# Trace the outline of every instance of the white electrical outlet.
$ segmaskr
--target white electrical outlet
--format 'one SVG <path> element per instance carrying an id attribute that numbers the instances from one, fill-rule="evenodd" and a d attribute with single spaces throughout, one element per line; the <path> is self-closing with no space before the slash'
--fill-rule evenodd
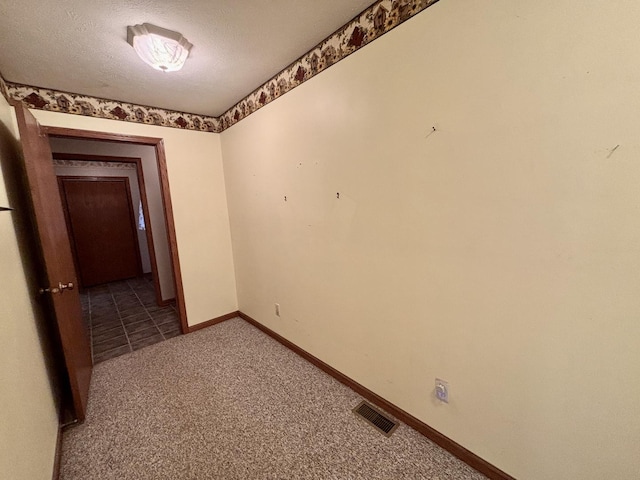
<path id="1" fill-rule="evenodd" d="M 280 305 L 277 303 L 275 303 L 275 315 L 279 317 L 280 317 Z"/>
<path id="2" fill-rule="evenodd" d="M 437 399 L 445 403 L 449 403 L 449 385 L 446 381 L 436 378 L 435 381 L 435 394 Z"/>

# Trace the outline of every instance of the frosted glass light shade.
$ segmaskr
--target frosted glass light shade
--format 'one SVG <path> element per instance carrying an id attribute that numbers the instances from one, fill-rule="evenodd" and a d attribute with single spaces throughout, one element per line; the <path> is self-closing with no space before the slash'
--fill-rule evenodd
<path id="1" fill-rule="evenodd" d="M 128 42 L 134 49 L 140 58 L 146 63 L 157 70 L 167 72 L 177 71 L 182 68 L 188 56 L 192 46 L 180 33 L 161 28 L 150 24 L 145 23 L 140 25 L 130 26 L 127 28 L 128 36 Z"/>

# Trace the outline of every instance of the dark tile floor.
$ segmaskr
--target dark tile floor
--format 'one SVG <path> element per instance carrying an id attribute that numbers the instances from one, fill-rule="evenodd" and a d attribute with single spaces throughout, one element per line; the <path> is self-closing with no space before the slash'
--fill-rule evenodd
<path id="1" fill-rule="evenodd" d="M 146 277 L 126 280 L 89 288 L 81 296 L 84 317 L 89 327 L 93 360 L 94 364 L 162 341 L 180 335 L 180 329 L 178 316 L 173 306 L 159 307 L 156 303 L 154 288 L 150 278 Z"/>

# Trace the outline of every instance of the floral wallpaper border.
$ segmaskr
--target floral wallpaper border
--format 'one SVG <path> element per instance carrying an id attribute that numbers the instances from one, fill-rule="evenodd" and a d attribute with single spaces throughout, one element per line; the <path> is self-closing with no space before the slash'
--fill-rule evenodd
<path id="1" fill-rule="evenodd" d="M 223 131 L 294 88 L 378 38 L 440 0 L 379 0 L 337 31 L 324 40 L 320 44 L 287 67 L 219 117 Z"/>
<path id="2" fill-rule="evenodd" d="M 109 168 L 124 170 L 134 170 L 137 168 L 135 163 L 117 162 L 108 162 L 88 160 L 73 160 L 53 159 L 53 165 L 61 167 L 89 167 L 94 168 L 98 167 Z"/>
<path id="3" fill-rule="evenodd" d="M 191 130 L 220 133 L 220 122 L 218 118 L 150 107 L 112 100 L 98 98 L 77 94 L 7 82 L 9 93 L 14 99 L 25 102 L 32 108 L 43 110 L 139 123 Z"/>
<path id="4" fill-rule="evenodd" d="M 352 20 L 232 107 L 219 117 L 214 117 L 174 111 L 36 87 L 6 82 L 0 77 L 0 89 L 5 96 L 27 103 L 30 108 L 109 119 L 206 132 L 220 133 L 248 116 L 391 30 L 440 0 L 379 0 Z"/>

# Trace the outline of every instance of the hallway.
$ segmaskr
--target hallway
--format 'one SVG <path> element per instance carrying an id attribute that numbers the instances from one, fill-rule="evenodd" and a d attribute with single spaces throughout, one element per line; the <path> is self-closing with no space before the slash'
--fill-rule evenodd
<path id="1" fill-rule="evenodd" d="M 162 341 L 180 335 L 180 328 L 178 316 L 173 306 L 161 307 L 157 305 L 152 280 L 144 277 L 126 280 L 88 288 L 81 296 L 83 314 L 90 336 L 92 356 L 94 364 Z"/>

